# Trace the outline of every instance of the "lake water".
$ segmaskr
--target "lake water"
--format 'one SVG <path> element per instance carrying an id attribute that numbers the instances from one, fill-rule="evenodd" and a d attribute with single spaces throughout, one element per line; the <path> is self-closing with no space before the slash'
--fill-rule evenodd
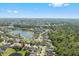
<path id="1" fill-rule="evenodd" d="M 20 30 L 16 30 L 12 31 L 13 36 L 14 35 L 19 34 L 24 37 L 30 39 L 32 39 L 33 35 L 33 32 Z"/>

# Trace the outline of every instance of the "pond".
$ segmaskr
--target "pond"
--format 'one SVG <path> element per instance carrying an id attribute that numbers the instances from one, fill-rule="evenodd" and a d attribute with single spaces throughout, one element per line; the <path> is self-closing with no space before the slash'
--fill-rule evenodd
<path id="1" fill-rule="evenodd" d="M 32 39 L 33 35 L 33 32 L 29 31 L 17 30 L 13 30 L 11 33 L 14 35 L 19 34 L 24 37 L 28 39 Z"/>

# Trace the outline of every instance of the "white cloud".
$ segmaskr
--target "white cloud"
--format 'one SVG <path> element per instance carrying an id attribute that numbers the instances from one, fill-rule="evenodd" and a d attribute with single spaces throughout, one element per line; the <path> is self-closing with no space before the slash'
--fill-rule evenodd
<path id="1" fill-rule="evenodd" d="M 11 10 L 7 10 L 8 14 L 9 13 L 13 12 Z"/>
<path id="2" fill-rule="evenodd" d="M 50 6 L 52 6 L 52 3 L 47 4 Z"/>
<path id="3" fill-rule="evenodd" d="M 54 7 L 65 7 L 70 5 L 67 3 L 50 3 L 47 5 Z"/>
<path id="4" fill-rule="evenodd" d="M 16 14 L 20 11 L 14 10 L 7 10 L 8 13 L 14 13 Z"/>
<path id="5" fill-rule="evenodd" d="M 79 0 L 0 0 L 0 3 L 48 3 L 57 2 L 70 3 L 79 3 Z"/>
<path id="6" fill-rule="evenodd" d="M 16 10 L 12 11 L 16 14 L 19 12 Z"/>
<path id="7" fill-rule="evenodd" d="M 70 5 L 66 3 L 65 5 L 64 3 L 64 6 L 68 6 Z"/>

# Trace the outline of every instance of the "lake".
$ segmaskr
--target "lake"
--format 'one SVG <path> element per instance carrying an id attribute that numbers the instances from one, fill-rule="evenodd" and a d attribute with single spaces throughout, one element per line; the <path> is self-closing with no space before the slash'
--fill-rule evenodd
<path id="1" fill-rule="evenodd" d="M 34 33 L 30 31 L 26 31 L 20 30 L 13 30 L 11 33 L 14 35 L 19 34 L 24 37 L 28 39 L 32 39 Z"/>

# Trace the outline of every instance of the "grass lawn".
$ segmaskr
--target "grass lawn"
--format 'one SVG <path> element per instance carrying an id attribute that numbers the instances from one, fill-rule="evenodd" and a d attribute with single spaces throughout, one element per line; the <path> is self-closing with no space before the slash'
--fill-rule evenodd
<path id="1" fill-rule="evenodd" d="M 7 48 L 2 54 L 2 56 L 8 56 L 13 53 L 17 51 L 16 50 L 11 48 Z"/>

